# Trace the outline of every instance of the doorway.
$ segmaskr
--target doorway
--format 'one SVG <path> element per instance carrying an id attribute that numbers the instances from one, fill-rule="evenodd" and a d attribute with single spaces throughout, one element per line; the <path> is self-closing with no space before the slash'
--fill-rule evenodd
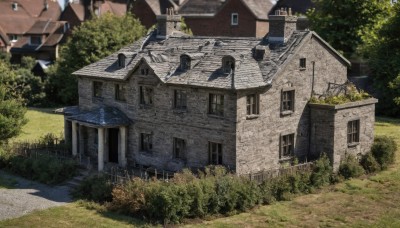
<path id="1" fill-rule="evenodd" d="M 109 153 L 109 162 L 118 163 L 118 141 L 119 129 L 117 128 L 111 128 L 109 129 L 108 130 L 108 135 Z"/>

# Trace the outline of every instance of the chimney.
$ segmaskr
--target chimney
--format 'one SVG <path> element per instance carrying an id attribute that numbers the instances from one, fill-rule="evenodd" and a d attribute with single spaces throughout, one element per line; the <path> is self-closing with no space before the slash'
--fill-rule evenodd
<path id="1" fill-rule="evenodd" d="M 297 16 L 292 15 L 292 11 L 290 7 L 288 10 L 287 10 L 283 8 L 280 9 L 275 11 L 275 15 L 270 15 L 269 18 L 269 42 L 274 43 L 285 43 L 295 30 L 296 30 Z"/>
<path id="2" fill-rule="evenodd" d="M 174 13 L 174 9 L 172 8 L 167 8 L 166 13 L 165 15 L 157 15 L 157 38 L 165 39 L 166 38 L 171 35 L 176 31 L 180 31 L 181 29 L 181 16 L 179 15 L 175 15 Z"/>

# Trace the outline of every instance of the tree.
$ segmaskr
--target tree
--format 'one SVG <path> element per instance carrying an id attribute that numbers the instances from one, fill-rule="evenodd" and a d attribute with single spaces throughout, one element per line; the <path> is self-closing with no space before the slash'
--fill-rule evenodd
<path id="1" fill-rule="evenodd" d="M 129 14 L 120 17 L 110 14 L 106 14 L 85 22 L 81 25 L 73 30 L 71 38 L 67 41 L 66 45 L 61 48 L 60 58 L 49 72 L 50 76 L 50 85 L 47 89 L 47 95 L 56 99 L 56 101 L 68 104 L 74 104 L 78 101 L 77 82 L 76 77 L 72 75 L 73 72 L 83 67 L 99 60 L 111 54 L 126 45 L 133 42 L 144 35 L 146 30 L 140 23 L 140 21 Z"/>
<path id="2" fill-rule="evenodd" d="M 378 24 L 389 15 L 391 6 L 390 1 L 384 0 L 313 0 L 315 8 L 307 12 L 307 15 L 310 21 L 311 29 L 315 31 L 336 49 L 349 58 L 353 56 L 358 48 L 364 43 L 364 37 L 376 28 L 376 24 Z"/>
<path id="3" fill-rule="evenodd" d="M 0 60 L 0 143 L 4 143 L 9 139 L 16 136 L 21 132 L 23 125 L 25 125 L 27 121 L 25 118 L 26 109 L 24 106 L 23 100 L 16 92 L 13 85 L 9 83 L 14 76 L 13 73 L 8 64 Z"/>
<path id="4" fill-rule="evenodd" d="M 380 100 L 377 106 L 378 112 L 387 115 L 396 116 L 400 116 L 400 29 L 400 4 L 395 4 L 393 7 L 393 14 L 381 27 L 377 32 L 377 36 L 371 40 L 370 44 L 364 51 L 369 58 L 369 65 L 371 69 L 374 86 L 378 91 Z"/>

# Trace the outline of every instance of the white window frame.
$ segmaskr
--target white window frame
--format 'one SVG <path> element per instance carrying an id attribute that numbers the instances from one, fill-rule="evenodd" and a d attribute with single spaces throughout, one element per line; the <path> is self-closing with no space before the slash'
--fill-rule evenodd
<path id="1" fill-rule="evenodd" d="M 238 13 L 232 13 L 231 16 L 231 25 L 238 25 L 239 23 L 239 17 Z M 236 16 L 236 21 L 234 21 L 234 19 Z"/>

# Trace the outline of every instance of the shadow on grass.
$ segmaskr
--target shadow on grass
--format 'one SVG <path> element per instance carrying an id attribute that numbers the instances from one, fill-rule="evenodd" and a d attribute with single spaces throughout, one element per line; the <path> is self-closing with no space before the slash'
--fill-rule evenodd
<path id="1" fill-rule="evenodd" d="M 375 125 L 380 126 L 387 126 L 385 125 L 390 124 L 399 125 L 400 127 L 400 119 L 393 118 L 389 117 L 381 116 L 376 116 L 376 121 Z"/>

